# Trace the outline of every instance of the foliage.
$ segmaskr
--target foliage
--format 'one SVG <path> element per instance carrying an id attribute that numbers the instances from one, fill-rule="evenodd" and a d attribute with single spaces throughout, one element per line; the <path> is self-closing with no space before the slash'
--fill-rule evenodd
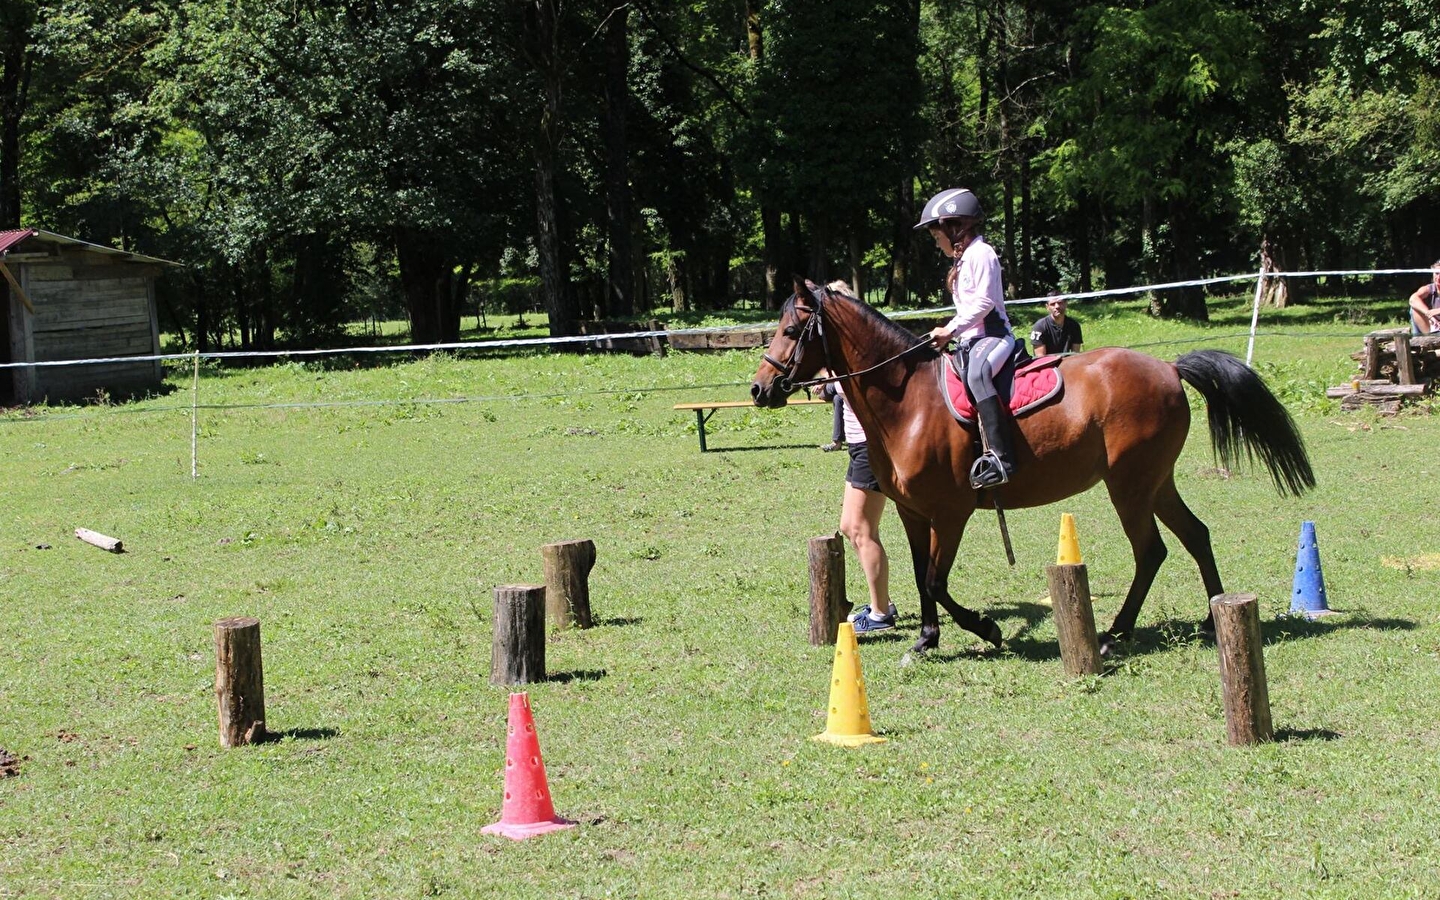
<path id="1" fill-rule="evenodd" d="M 256 0 L 11 0 L 0 5 L 0 200 L 15 190 L 23 222 L 186 263 L 159 291 L 164 327 L 196 346 L 340 343 L 347 321 L 406 313 L 413 335 L 453 336 L 476 281 L 540 276 L 542 260 L 556 257 L 538 298 L 560 331 L 569 316 L 601 317 L 614 290 L 636 299 L 640 316 L 655 308 L 704 312 L 765 303 L 772 279 L 796 268 L 865 278 L 876 296 L 932 295 L 944 261 L 908 232 L 916 201 L 949 184 L 973 186 L 990 212 L 988 228 L 1016 294 L 1252 270 L 1262 240 L 1289 269 L 1425 265 L 1437 255 L 1440 139 L 1439 21 L 1421 0 L 1247 3 L 1230 0 L 1127 0 L 1082 6 L 1042 0 L 700 0 L 601 7 L 568 1 L 420 0 L 408 4 Z M 609 285 L 616 234 L 628 234 L 634 286 Z M 1160 300 L 1161 311 L 1203 316 L 1203 298 L 1196 291 Z M 607 42 L 619 15 L 628 64 L 607 67 Z M 536 44 L 540 9 L 554 14 L 545 52 Z"/>

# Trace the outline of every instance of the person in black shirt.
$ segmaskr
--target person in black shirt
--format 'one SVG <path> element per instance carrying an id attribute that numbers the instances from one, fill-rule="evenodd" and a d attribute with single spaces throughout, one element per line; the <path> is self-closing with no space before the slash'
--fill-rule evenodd
<path id="1" fill-rule="evenodd" d="M 1047 315 L 1036 321 L 1032 328 L 1030 339 L 1036 356 L 1073 352 L 1081 352 L 1083 348 L 1083 339 L 1080 323 L 1066 315 L 1067 304 L 1065 299 L 1052 292 L 1047 301 Z"/>

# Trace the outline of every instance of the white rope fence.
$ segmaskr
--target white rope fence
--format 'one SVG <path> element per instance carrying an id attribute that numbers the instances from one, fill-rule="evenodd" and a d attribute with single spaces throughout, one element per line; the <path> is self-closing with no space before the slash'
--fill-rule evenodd
<path id="1" fill-rule="evenodd" d="M 369 400 L 293 403 L 205 405 L 198 402 L 200 360 L 315 357 L 349 354 L 412 353 L 446 351 L 466 351 L 553 346 L 722 332 L 756 331 L 755 323 L 739 325 L 656 330 L 559 337 L 522 338 L 441 343 L 286 350 L 201 352 L 0 363 L 0 370 L 9 369 L 187 360 L 193 363 L 191 413 L 192 480 L 198 479 L 198 414 L 201 409 L 295 409 L 494 402 L 521 399 L 513 397 L 426 398 L 402 400 Z M 1245 362 L 1251 365 L 1262 297 L 1266 279 L 1431 274 L 1431 267 L 1381 269 L 1265 272 L 1222 276 L 1129 287 L 1021 298 L 1005 302 L 1008 307 L 1043 304 L 1051 299 L 1088 300 L 1254 280 L 1256 285 Z M 889 316 L 894 319 L 947 315 L 953 306 L 935 308 L 897 311 Z M 673 388 L 628 388 L 587 392 L 603 394 L 696 389 L 731 385 L 689 385 Z M 1 421 L 53 420 L 66 417 L 46 416 Z M 570 396 L 573 392 L 539 396 Z"/>

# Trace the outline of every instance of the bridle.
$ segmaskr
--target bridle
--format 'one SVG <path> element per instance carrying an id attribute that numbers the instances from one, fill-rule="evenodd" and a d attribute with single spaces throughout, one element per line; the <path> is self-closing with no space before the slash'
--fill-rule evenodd
<path id="1" fill-rule="evenodd" d="M 802 388 L 807 390 L 820 385 L 851 379 L 874 371 L 898 360 L 916 350 L 932 344 L 927 338 L 881 362 L 856 372 L 841 374 L 833 374 L 829 377 L 799 381 L 794 379 L 805 345 L 815 336 L 819 337 L 825 368 L 833 373 L 824 336 L 823 313 L 825 292 L 823 287 L 809 292 L 814 302 L 814 307 L 804 305 L 800 300 L 800 292 L 793 293 L 786 304 L 793 303 L 796 312 L 805 312 L 811 314 L 804 322 L 787 359 L 783 364 L 767 352 L 762 355 L 762 359 L 780 372 L 777 387 L 787 396 Z"/>
<path id="2" fill-rule="evenodd" d="M 834 379 L 822 379 L 817 381 L 797 383 L 792 375 L 797 369 L 804 348 L 814 335 L 821 338 L 821 350 L 828 370 L 828 352 L 825 347 L 822 316 L 823 302 L 823 293 L 817 290 L 810 293 L 815 303 L 814 307 L 805 306 L 799 299 L 799 292 L 792 294 L 786 304 L 792 303 L 796 312 L 805 312 L 810 314 L 803 324 L 787 359 L 784 363 L 779 362 L 766 351 L 762 358 L 781 373 L 777 386 L 787 396 L 799 389 Z"/>

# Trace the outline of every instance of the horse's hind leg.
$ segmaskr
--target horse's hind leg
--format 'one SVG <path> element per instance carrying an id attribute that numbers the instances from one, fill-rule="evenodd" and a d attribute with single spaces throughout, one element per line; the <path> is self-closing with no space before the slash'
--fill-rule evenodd
<path id="1" fill-rule="evenodd" d="M 1156 523 L 1152 496 L 1149 491 L 1136 491 L 1122 480 L 1107 480 L 1107 488 L 1132 548 L 1135 564 L 1135 574 L 1124 601 L 1109 631 L 1101 635 L 1099 640 L 1102 657 L 1114 654 L 1119 639 L 1129 636 L 1133 629 L 1142 605 L 1168 552 Z"/>
<path id="2" fill-rule="evenodd" d="M 1207 631 L 1213 631 L 1213 619 L 1209 613 L 1208 599 L 1224 593 L 1223 587 L 1213 553 L 1209 529 L 1187 506 L 1179 494 L 1172 477 L 1161 486 L 1155 501 L 1155 515 L 1179 540 L 1198 565 L 1207 597 L 1207 615 L 1201 627 Z"/>

